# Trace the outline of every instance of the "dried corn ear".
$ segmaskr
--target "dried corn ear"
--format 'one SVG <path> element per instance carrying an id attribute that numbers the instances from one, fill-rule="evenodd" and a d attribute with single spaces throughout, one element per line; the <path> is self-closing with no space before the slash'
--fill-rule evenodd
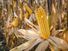
<path id="1" fill-rule="evenodd" d="M 20 20 L 23 20 L 23 12 L 21 8 L 20 11 Z"/>
<path id="2" fill-rule="evenodd" d="M 20 13 L 19 16 L 20 20 L 23 20 L 23 8 L 22 10 L 23 7 L 22 0 L 19 0 L 19 9 Z"/>
<path id="3" fill-rule="evenodd" d="M 50 35 L 49 25 L 48 22 L 46 14 L 44 9 L 40 6 L 37 10 L 35 10 L 36 19 L 37 19 L 40 31 L 40 35 L 43 39 L 47 39 Z"/>
<path id="4" fill-rule="evenodd" d="M 26 10 L 29 12 L 30 16 L 32 12 L 32 11 L 30 7 L 26 4 L 25 5 Z"/>
<path id="5" fill-rule="evenodd" d="M 28 2 L 28 0 L 25 0 L 25 2 Z"/>
<path id="6" fill-rule="evenodd" d="M 27 11 L 24 15 L 24 17 L 28 18 L 29 17 L 29 13 Z"/>
<path id="7" fill-rule="evenodd" d="M 17 27 L 19 23 L 18 20 L 18 18 L 15 18 L 11 24 L 12 26 Z"/>

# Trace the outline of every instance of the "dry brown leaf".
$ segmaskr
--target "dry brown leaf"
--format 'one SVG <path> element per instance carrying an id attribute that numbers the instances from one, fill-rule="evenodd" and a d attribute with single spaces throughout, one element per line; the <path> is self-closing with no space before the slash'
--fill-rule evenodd
<path id="1" fill-rule="evenodd" d="M 45 51 L 45 48 L 46 50 L 49 44 L 49 42 L 48 41 L 44 41 L 42 42 L 38 45 L 38 46 L 35 51 Z"/>
<path id="2" fill-rule="evenodd" d="M 68 49 L 68 45 L 67 42 L 62 39 L 61 39 L 57 37 L 49 37 L 57 44 L 58 48 L 63 49 Z"/>
<path id="3" fill-rule="evenodd" d="M 33 43 L 34 41 L 35 43 L 36 39 L 33 39 L 29 41 L 24 43 L 25 44 L 22 44 L 10 50 L 11 51 L 21 51 L 26 49 L 30 47 Z"/>
<path id="4" fill-rule="evenodd" d="M 19 29 L 18 32 L 22 33 L 24 39 L 29 40 L 33 39 L 37 39 L 41 37 L 39 37 L 39 34 L 38 34 L 32 30 L 29 30 Z"/>

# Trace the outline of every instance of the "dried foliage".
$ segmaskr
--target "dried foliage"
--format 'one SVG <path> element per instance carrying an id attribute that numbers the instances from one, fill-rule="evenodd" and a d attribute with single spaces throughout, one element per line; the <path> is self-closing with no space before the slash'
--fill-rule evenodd
<path id="1" fill-rule="evenodd" d="M 2 31 L 4 32 L 0 31 L 1 38 L 0 39 L 1 39 L 0 44 L 0 51 L 24 51 L 22 50 L 27 51 L 49 51 L 47 50 L 52 51 L 68 51 L 68 0 L 0 0 L 0 30 L 4 30 Z M 3 46 L 4 41 L 5 43 Z"/>

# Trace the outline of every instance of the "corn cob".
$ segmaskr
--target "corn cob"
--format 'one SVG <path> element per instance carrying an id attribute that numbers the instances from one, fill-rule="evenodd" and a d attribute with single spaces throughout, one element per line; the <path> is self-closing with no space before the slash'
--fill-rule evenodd
<path id="1" fill-rule="evenodd" d="M 37 19 L 40 31 L 40 35 L 43 39 L 47 39 L 50 35 L 49 25 L 48 22 L 46 14 L 43 8 L 41 6 L 36 10 L 35 11 L 36 19 Z"/>
<path id="2" fill-rule="evenodd" d="M 20 15 L 20 20 L 23 20 L 23 12 L 21 8 L 20 10 L 20 14 L 19 17 Z"/>
<path id="3" fill-rule="evenodd" d="M 29 17 L 29 13 L 27 11 L 24 15 L 24 17 L 28 18 Z"/>
<path id="4" fill-rule="evenodd" d="M 13 27 L 17 27 L 19 23 L 18 20 L 18 18 L 15 18 L 11 24 Z"/>
<path id="5" fill-rule="evenodd" d="M 28 0 L 25 0 L 25 2 L 28 2 Z"/>
<path id="6" fill-rule="evenodd" d="M 32 11 L 30 7 L 26 4 L 25 5 L 25 9 L 29 12 L 30 16 L 32 13 Z"/>
<path id="7" fill-rule="evenodd" d="M 19 5 L 19 9 L 20 13 L 19 16 L 20 20 L 21 20 L 25 19 L 23 17 L 23 8 L 22 10 L 23 7 L 22 0 L 19 0 L 19 4 L 17 5 Z"/>

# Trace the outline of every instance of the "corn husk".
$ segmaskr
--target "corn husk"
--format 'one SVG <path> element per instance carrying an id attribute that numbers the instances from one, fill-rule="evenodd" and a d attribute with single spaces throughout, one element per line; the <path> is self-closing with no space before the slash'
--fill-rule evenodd
<path id="1" fill-rule="evenodd" d="M 34 41 L 35 43 L 36 39 L 33 39 L 29 41 L 16 47 L 10 50 L 11 51 L 21 51 L 26 49 L 30 47 L 33 43 Z"/>
<path id="2" fill-rule="evenodd" d="M 45 51 L 47 48 L 49 44 L 49 42 L 47 41 L 43 41 L 43 42 L 39 44 L 35 51 Z"/>

